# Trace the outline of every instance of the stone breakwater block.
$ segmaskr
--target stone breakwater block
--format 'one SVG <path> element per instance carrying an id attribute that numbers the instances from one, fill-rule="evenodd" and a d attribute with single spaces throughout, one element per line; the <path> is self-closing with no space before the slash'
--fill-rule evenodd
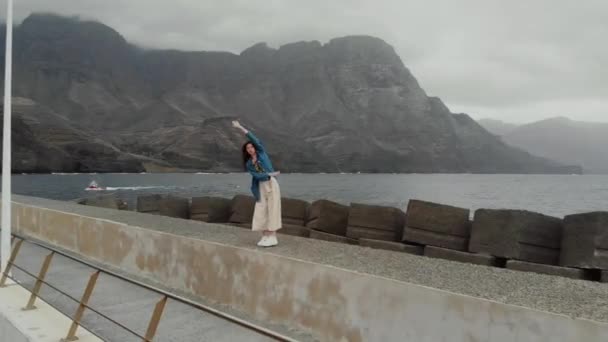
<path id="1" fill-rule="evenodd" d="M 468 238 L 470 236 L 471 228 L 469 217 L 470 213 L 470 209 L 467 209 L 418 200 L 410 200 L 408 204 L 406 216 L 406 226 L 413 228 L 421 229 L 439 233 Z"/>
<path id="2" fill-rule="evenodd" d="M 299 199 L 282 198 L 281 201 L 282 215 L 282 219 L 283 223 L 300 226 L 304 226 L 306 223 L 311 204 L 307 202 Z"/>
<path id="3" fill-rule="evenodd" d="M 470 252 L 490 254 L 494 256 L 545 264 L 557 265 L 559 261 L 563 224 L 561 219 L 523 210 L 510 210 L 478 209 L 475 214 L 469 247 Z"/>
<path id="4" fill-rule="evenodd" d="M 371 228 L 361 227 L 357 227 L 349 226 L 347 230 L 347 237 L 354 239 L 368 239 L 388 241 L 396 241 L 398 240 L 395 232 L 391 231 L 382 230 Z"/>
<path id="5" fill-rule="evenodd" d="M 230 223 L 245 224 L 251 224 L 253 216 L 255 204 L 255 200 L 253 196 L 240 195 L 236 195 L 231 202 L 231 211 L 229 221 Z"/>
<path id="6" fill-rule="evenodd" d="M 352 203 L 349 211 L 347 231 L 347 236 L 355 239 L 364 238 L 368 239 L 392 241 L 398 241 L 402 233 L 405 218 L 405 214 L 402 210 L 392 207 Z"/>
<path id="7" fill-rule="evenodd" d="M 608 270 L 603 270 L 601 271 L 600 282 L 607 283 L 608 283 Z"/>
<path id="8" fill-rule="evenodd" d="M 310 228 L 303 226 L 288 224 L 283 224 L 283 226 L 279 231 L 278 229 L 278 233 L 295 236 L 304 237 L 310 237 Z"/>
<path id="9" fill-rule="evenodd" d="M 346 232 L 349 212 L 349 207 L 338 203 L 327 200 L 319 200 L 312 203 L 310 211 L 309 219 L 306 226 L 312 229 L 325 232 L 331 234 L 345 236 Z"/>
<path id="10" fill-rule="evenodd" d="M 467 251 L 471 229 L 471 223 L 469 219 L 470 210 L 467 209 L 423 201 L 417 200 L 410 200 L 407 207 L 405 227 L 403 231 L 402 240 L 421 244 L 447 248 L 463 251 Z"/>
<path id="11" fill-rule="evenodd" d="M 500 266 L 497 258 L 489 255 L 477 254 L 459 251 L 437 247 L 431 246 L 426 246 L 424 250 L 424 255 L 428 257 L 436 258 L 455 261 L 464 263 L 468 263 L 480 265 L 491 266 Z"/>
<path id="12" fill-rule="evenodd" d="M 326 233 L 321 231 L 311 230 L 310 233 L 310 238 L 327 241 L 355 245 L 359 244 L 358 240 L 338 235 Z"/>
<path id="13" fill-rule="evenodd" d="M 230 226 L 232 226 L 247 229 L 252 229 L 252 224 L 250 223 L 229 223 Z"/>
<path id="14" fill-rule="evenodd" d="M 446 248 L 462 251 L 467 251 L 469 242 L 468 238 L 433 232 L 425 230 L 408 227 L 406 226 L 403 233 L 402 241 Z"/>
<path id="15" fill-rule="evenodd" d="M 129 206 L 127 202 L 128 201 L 126 201 L 122 199 L 116 199 L 116 204 L 118 208 L 118 210 L 129 210 Z"/>
<path id="16" fill-rule="evenodd" d="M 575 279 L 585 279 L 587 278 L 585 270 L 581 269 L 542 264 L 526 262 L 522 261 L 514 260 L 508 260 L 506 266 L 509 269 L 527 272 L 531 272 L 550 275 L 560 276 Z"/>
<path id="17" fill-rule="evenodd" d="M 190 219 L 206 222 L 223 223 L 229 220 L 231 212 L 231 205 L 232 201 L 229 199 L 217 197 L 193 197 L 190 208 Z"/>
<path id="18" fill-rule="evenodd" d="M 424 247 L 422 246 L 411 245 L 398 242 L 393 242 L 380 240 L 366 239 L 360 239 L 359 244 L 364 247 L 368 247 L 376 249 L 380 249 L 394 251 L 409 253 L 409 254 L 422 255 Z"/>
<path id="19" fill-rule="evenodd" d="M 128 204 L 124 200 L 116 198 L 114 195 L 103 195 L 90 198 L 82 199 L 77 202 L 80 204 L 104 208 L 113 209 L 124 210 L 128 210 Z"/>
<path id="20" fill-rule="evenodd" d="M 152 195 L 148 195 L 138 196 L 137 201 L 136 208 L 138 212 L 154 214 L 159 214 L 160 204 L 163 198 L 163 196 L 159 194 Z"/>
<path id="21" fill-rule="evenodd" d="M 564 232 L 562 240 L 560 260 L 560 265 L 565 266 L 592 269 L 608 269 L 608 212 L 591 212 L 581 214 L 569 215 L 564 218 Z"/>
<path id="22" fill-rule="evenodd" d="M 184 198 L 173 196 L 167 196 L 160 201 L 159 208 L 159 215 L 177 218 L 189 219 L 190 215 L 189 209 L 190 205 L 188 198 Z"/>

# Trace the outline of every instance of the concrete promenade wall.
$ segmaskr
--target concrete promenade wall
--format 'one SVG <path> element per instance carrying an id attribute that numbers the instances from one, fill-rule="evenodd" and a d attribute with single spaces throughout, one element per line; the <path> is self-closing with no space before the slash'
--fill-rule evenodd
<path id="1" fill-rule="evenodd" d="M 17 232 L 82 255 L 86 257 L 164 284 L 170 287 L 223 304 L 258 318 L 310 331 L 322 341 L 449 341 L 454 342 L 505 341 L 608 341 L 608 324 L 584 319 L 575 319 L 565 316 L 458 294 L 418 285 L 283 256 L 252 248 L 245 248 L 152 230 L 121 222 L 33 205 L 20 200 L 13 207 L 13 225 Z M 143 215 L 129 212 L 124 215 Z"/>

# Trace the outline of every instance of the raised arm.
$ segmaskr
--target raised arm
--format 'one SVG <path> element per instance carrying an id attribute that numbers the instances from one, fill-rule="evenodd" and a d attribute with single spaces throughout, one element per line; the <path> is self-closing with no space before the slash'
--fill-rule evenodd
<path id="1" fill-rule="evenodd" d="M 234 127 L 240 130 L 247 136 L 249 140 L 254 146 L 258 152 L 264 152 L 265 150 L 263 145 L 259 139 L 250 131 L 243 127 L 239 122 L 239 121 L 234 120 L 232 123 Z"/>
<path id="2" fill-rule="evenodd" d="M 233 127 L 234 127 L 242 131 L 244 135 L 248 133 L 248 130 L 242 126 L 238 120 L 233 120 L 232 123 Z"/>

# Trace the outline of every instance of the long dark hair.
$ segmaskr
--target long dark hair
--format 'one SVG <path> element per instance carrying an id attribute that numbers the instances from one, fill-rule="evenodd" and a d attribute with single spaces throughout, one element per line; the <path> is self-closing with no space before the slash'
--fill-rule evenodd
<path id="1" fill-rule="evenodd" d="M 247 145 L 252 144 L 255 150 L 255 146 L 249 141 L 248 141 L 244 143 L 242 147 L 242 157 L 243 167 L 246 172 L 247 170 L 247 163 L 251 158 L 251 157 L 247 151 Z"/>

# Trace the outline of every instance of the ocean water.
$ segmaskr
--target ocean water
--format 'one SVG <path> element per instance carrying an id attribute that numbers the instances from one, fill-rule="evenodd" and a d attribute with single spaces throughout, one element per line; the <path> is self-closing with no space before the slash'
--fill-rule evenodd
<path id="1" fill-rule="evenodd" d="M 283 196 L 311 201 L 324 198 L 347 204 L 352 202 L 396 206 L 404 209 L 409 199 L 420 199 L 473 209 L 482 208 L 498 208 L 525 209 L 556 216 L 589 211 L 608 210 L 608 175 L 490 175 L 468 174 L 283 174 L 278 178 Z M 191 197 L 208 195 L 230 197 L 236 194 L 249 194 L 250 178 L 246 173 L 221 174 L 64 174 L 42 175 L 13 175 L 13 193 L 60 200 L 71 200 L 93 196 L 102 193 L 113 193 L 133 204 L 138 195 L 159 193 Z M 84 190 L 93 179 L 108 190 L 93 192 Z"/>

